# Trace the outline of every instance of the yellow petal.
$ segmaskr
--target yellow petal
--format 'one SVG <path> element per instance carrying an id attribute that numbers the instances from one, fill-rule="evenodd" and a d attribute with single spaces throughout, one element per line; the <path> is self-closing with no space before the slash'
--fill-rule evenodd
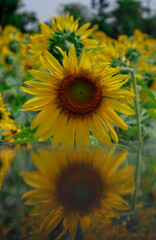
<path id="1" fill-rule="evenodd" d="M 40 24 L 41 28 L 41 33 L 45 35 L 47 39 L 48 38 L 53 38 L 52 33 L 52 31 L 49 26 L 48 27 L 45 23 L 41 22 Z"/>
<path id="2" fill-rule="evenodd" d="M 106 99 L 105 104 L 108 106 L 112 105 L 111 106 L 112 108 L 117 111 L 127 115 L 134 115 L 135 113 L 130 107 L 125 104 L 123 104 L 115 100 L 111 99 Z"/>
<path id="3" fill-rule="evenodd" d="M 44 220 L 40 227 L 40 230 L 45 232 L 46 235 L 49 235 L 58 225 L 61 221 L 63 217 L 63 215 L 62 210 L 54 210 L 56 211 L 52 211 Z"/>
<path id="4" fill-rule="evenodd" d="M 53 111 L 52 107 L 50 110 L 49 108 L 49 119 L 46 120 L 48 121 L 46 121 L 39 126 L 34 136 L 34 138 L 41 137 L 43 137 L 44 139 L 45 135 L 46 133 L 46 135 L 52 133 L 50 132 L 54 130 L 52 129 L 51 129 L 55 122 L 55 121 L 57 118 L 60 112 L 60 110 L 58 109 L 54 109 Z"/>
<path id="5" fill-rule="evenodd" d="M 123 119 L 118 116 L 114 111 L 113 109 L 107 106 L 105 106 L 102 111 L 107 115 L 108 115 L 109 120 L 115 124 L 116 125 L 123 129 L 127 130 L 128 128 L 126 124 Z"/>
<path id="6" fill-rule="evenodd" d="M 45 51 L 45 55 L 47 60 L 52 68 L 59 74 L 62 76 L 63 70 L 62 66 L 60 64 L 54 56 L 47 51 Z"/>
<path id="7" fill-rule="evenodd" d="M 74 44 L 72 44 L 69 50 L 69 54 L 68 55 L 70 64 L 73 70 L 73 72 L 76 72 L 77 70 L 77 57 L 75 49 Z"/>
<path id="8" fill-rule="evenodd" d="M 83 25 L 77 30 L 79 31 L 76 31 L 77 36 L 78 35 L 82 35 L 90 25 L 90 23 L 87 23 Z"/>
<path id="9" fill-rule="evenodd" d="M 106 128 L 102 122 L 96 114 L 94 114 L 93 117 L 94 126 L 95 126 L 97 133 L 101 140 L 102 140 L 101 143 L 105 143 L 110 146 L 111 144 L 111 142 L 109 134 Z"/>
<path id="10" fill-rule="evenodd" d="M 30 173 L 24 172 L 20 172 L 20 174 L 23 178 L 26 183 L 31 186 L 37 188 L 42 188 L 46 189 L 47 187 L 47 190 L 50 186 L 50 182 L 42 175 L 38 172 L 28 172 Z"/>
<path id="11" fill-rule="evenodd" d="M 68 120 L 67 116 L 66 116 L 62 114 L 60 114 L 57 120 L 57 124 L 54 130 L 54 135 L 52 141 L 52 147 L 55 148 L 59 145 L 61 141 L 64 136 L 64 130 L 67 124 L 67 120 Z"/>
<path id="12" fill-rule="evenodd" d="M 109 130 L 111 136 L 114 140 L 117 144 L 119 140 L 114 128 L 111 123 L 105 116 L 103 113 L 104 112 L 99 111 L 98 114 L 104 123 L 105 123 Z"/>
<path id="13" fill-rule="evenodd" d="M 29 70 L 29 72 L 32 76 L 41 81 L 43 81 L 50 84 L 54 83 L 54 84 L 58 83 L 58 79 L 53 76 L 49 74 L 44 73 L 36 70 Z"/>
<path id="14" fill-rule="evenodd" d="M 87 119 L 77 119 L 75 120 L 76 122 L 76 144 L 78 149 L 85 149 L 83 148 L 89 149 L 90 145 L 89 129 L 89 125 Z"/>
<path id="15" fill-rule="evenodd" d="M 73 218 L 71 217 L 69 228 L 69 235 L 71 239 L 71 240 L 75 240 L 76 232 L 77 232 L 78 220 L 75 215 Z"/>
<path id="16" fill-rule="evenodd" d="M 53 69 L 49 63 L 46 58 L 40 55 L 40 59 L 43 65 L 55 78 L 60 79 L 60 74 L 59 74 L 55 71 Z"/>
<path id="17" fill-rule="evenodd" d="M 23 104 L 22 108 L 26 107 L 35 106 L 40 106 L 49 104 L 54 98 L 54 96 L 51 96 L 49 99 L 49 96 L 39 96 L 41 97 L 36 97 L 29 100 L 25 103 Z"/>
<path id="18" fill-rule="evenodd" d="M 73 149 L 74 145 L 75 129 L 75 121 L 71 118 L 70 118 L 67 125 L 66 126 L 64 130 L 64 136 L 61 142 L 61 147 L 65 149 Z"/>

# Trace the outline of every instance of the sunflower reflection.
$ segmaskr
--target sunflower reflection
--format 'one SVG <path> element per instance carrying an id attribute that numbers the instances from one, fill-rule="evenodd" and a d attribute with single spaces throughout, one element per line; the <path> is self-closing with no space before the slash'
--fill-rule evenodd
<path id="1" fill-rule="evenodd" d="M 0 151 L 0 190 L 1 190 L 4 178 L 5 178 L 5 174 L 6 175 L 8 170 L 14 159 L 14 158 L 17 148 L 15 147 L 12 148 L 6 147 L 1 150 Z"/>
<path id="2" fill-rule="evenodd" d="M 40 226 L 40 231 L 47 236 L 61 224 L 61 230 L 58 234 L 57 239 L 66 234 L 69 234 L 71 240 L 74 240 L 77 232 L 79 224 L 83 235 L 90 230 L 90 226 L 98 221 L 98 220 L 103 219 L 103 223 L 110 223 L 112 218 L 120 218 L 120 214 L 119 211 L 125 211 L 129 210 L 129 203 L 121 196 L 134 192 L 134 167 L 132 166 L 121 167 L 121 165 L 124 161 L 128 151 L 124 151 L 114 154 L 114 148 L 109 151 L 103 148 L 95 148 L 90 151 L 75 151 L 67 152 L 53 151 L 49 149 L 42 148 L 38 148 L 36 152 L 32 152 L 32 160 L 38 171 L 28 172 L 21 172 L 22 177 L 27 184 L 35 188 L 23 194 L 22 199 L 30 198 L 24 203 L 28 205 L 38 205 L 29 212 L 31 216 L 46 214 Z"/>
<path id="3" fill-rule="evenodd" d="M 129 240 L 136 240 L 140 239 L 145 240 L 154 240 L 155 238 L 155 234 L 156 214 L 156 210 L 155 210 L 151 208 L 146 208 L 148 209 L 140 208 L 142 209 L 137 209 L 136 212 L 130 214 L 126 216 L 122 216 L 119 220 L 115 221 L 115 220 L 110 223 L 101 225 L 99 224 L 96 225 L 91 227 L 91 231 L 85 236 L 85 240 L 120 240 L 124 239 Z"/>

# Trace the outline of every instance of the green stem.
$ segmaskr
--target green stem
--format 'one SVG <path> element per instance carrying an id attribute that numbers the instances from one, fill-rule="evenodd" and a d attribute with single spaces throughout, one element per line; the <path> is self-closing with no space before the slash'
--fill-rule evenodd
<path id="1" fill-rule="evenodd" d="M 141 129 L 140 118 L 139 107 L 138 94 L 136 80 L 135 76 L 135 72 L 133 71 L 131 71 L 131 74 L 133 81 L 135 96 L 135 103 L 136 111 L 137 127 L 137 135 L 138 141 L 140 144 L 141 140 Z"/>
<path id="2" fill-rule="evenodd" d="M 133 211 L 134 213 L 135 209 L 137 200 L 137 195 L 139 183 L 139 173 L 140 167 L 141 151 L 141 143 L 138 144 L 137 155 L 136 167 L 135 172 L 135 189 L 133 197 L 132 207 L 131 211 Z"/>
<path id="3" fill-rule="evenodd" d="M 132 72 L 131 70 L 131 74 L 133 81 L 134 90 L 135 94 L 135 103 L 136 111 L 137 127 L 137 137 L 138 141 L 137 158 L 136 162 L 135 179 L 135 189 L 133 197 L 132 207 L 132 211 L 135 211 L 137 199 L 138 186 L 139 178 L 140 161 L 141 157 L 141 127 L 140 120 L 139 105 L 138 96 L 137 85 L 135 75 L 135 70 L 133 70 Z"/>

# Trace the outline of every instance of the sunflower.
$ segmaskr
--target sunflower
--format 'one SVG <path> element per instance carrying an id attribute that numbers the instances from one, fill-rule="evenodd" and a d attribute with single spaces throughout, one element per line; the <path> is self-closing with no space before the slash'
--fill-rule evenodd
<path id="1" fill-rule="evenodd" d="M 5 65 L 6 71 L 8 71 L 12 70 L 12 65 L 16 60 L 17 57 L 21 50 L 22 33 L 18 32 L 16 28 L 12 27 L 5 27 L 2 33 L 2 40 L 0 43 L 1 47 L 1 63 Z"/>
<path id="2" fill-rule="evenodd" d="M 13 162 L 17 147 L 16 149 L 16 147 L 12 148 L 6 148 L 8 147 L 4 148 L 1 150 L 0 151 L 0 190 L 2 187 L 3 181 L 7 172 L 8 169 L 12 163 Z"/>
<path id="3" fill-rule="evenodd" d="M 124 45 L 123 52 L 125 55 L 125 56 L 129 62 L 130 65 L 132 66 L 136 63 L 138 62 L 138 58 L 141 56 L 146 56 L 146 57 L 151 55 L 154 50 L 155 52 L 155 46 L 153 46 L 152 41 L 153 40 L 149 38 L 147 34 L 142 34 L 139 30 L 135 30 L 134 34 L 133 35 L 130 39 L 127 35 L 120 35 L 118 38 L 118 43 Z"/>
<path id="4" fill-rule="evenodd" d="M 28 41 L 25 43 L 21 43 L 21 50 L 22 58 L 20 60 L 21 67 L 25 70 L 30 70 L 34 68 L 35 62 L 34 62 L 32 57 L 30 53 L 28 51 L 29 48 L 27 44 L 28 42 Z M 25 76 L 25 71 L 23 71 L 24 73 Z"/>
<path id="5" fill-rule="evenodd" d="M 116 42 L 116 40 L 108 36 L 107 37 L 107 33 L 106 35 L 105 33 L 100 31 L 96 31 L 94 34 L 94 38 L 100 42 L 100 43 L 104 43 L 108 45 L 112 44 Z"/>
<path id="6" fill-rule="evenodd" d="M 89 54 L 91 54 L 95 62 L 96 63 L 101 62 L 105 62 L 109 64 L 111 64 L 112 67 L 120 66 L 126 66 L 126 64 L 124 54 L 124 48 L 126 52 L 126 50 L 125 45 L 112 38 L 108 37 L 105 33 L 101 32 L 96 32 L 94 35 L 95 39 L 99 41 L 100 42 L 99 47 L 100 48 L 96 48 L 96 51 L 93 51 Z"/>
<path id="7" fill-rule="evenodd" d="M 128 210 L 130 205 L 120 196 L 134 192 L 134 166 L 129 166 L 118 169 L 119 166 L 123 163 L 128 151 L 122 151 L 115 155 L 114 154 L 114 148 L 109 151 L 103 148 L 95 148 L 90 151 L 71 151 L 69 152 L 53 151 L 43 148 L 38 148 L 37 152 L 32 152 L 32 160 L 38 170 L 38 171 L 20 173 L 26 183 L 35 188 L 23 194 L 22 199 L 29 198 L 24 204 L 31 205 L 37 204 L 37 206 L 31 210 L 30 215 L 33 216 L 41 215 L 45 213 L 49 214 L 44 219 L 40 226 L 40 231 L 48 235 L 61 223 L 63 228 L 60 233 L 58 239 L 68 231 L 70 236 L 71 240 L 75 239 L 77 229 L 79 222 L 83 233 L 89 230 L 90 224 L 99 218 L 103 218 L 103 222 L 110 222 L 112 217 L 120 218 L 119 211 Z"/>
<path id="8" fill-rule="evenodd" d="M 2 95 L 0 92 L 0 127 L 1 129 L 5 129 L 5 127 L 12 125 L 13 125 L 14 122 L 15 121 L 10 118 L 11 113 L 9 112 L 7 112 L 7 110 L 3 101 Z"/>
<path id="9" fill-rule="evenodd" d="M 51 17 L 51 21 L 52 27 L 51 28 L 45 24 L 41 22 L 40 24 L 41 28 L 41 34 L 37 34 L 31 37 L 30 42 L 30 51 L 33 55 L 37 56 L 44 53 L 45 50 L 47 50 L 53 54 L 58 60 L 61 60 L 61 56 L 59 51 L 54 47 L 57 46 L 61 47 L 64 51 L 68 51 L 72 43 L 76 44 L 75 45 L 76 51 L 79 56 L 84 45 L 88 47 L 98 46 L 98 41 L 97 41 L 93 39 L 89 38 L 94 31 L 95 33 L 96 27 L 95 25 L 93 28 L 88 29 L 91 23 L 87 23 L 83 25 L 79 28 L 79 23 L 78 25 L 79 18 L 75 20 L 73 16 L 70 16 L 68 13 L 65 17 L 63 13 L 62 17 L 59 15 L 56 16 L 56 22 L 53 17 Z"/>
<path id="10" fill-rule="evenodd" d="M 39 56 L 44 66 L 51 74 L 49 74 L 35 70 L 29 70 L 30 74 L 40 81 L 26 81 L 25 83 L 33 88 L 21 87 L 24 91 L 33 95 L 37 95 L 38 96 L 28 101 L 22 106 L 24 107 L 23 111 L 40 111 L 33 120 L 31 124 L 31 130 L 39 125 L 34 137 L 40 137 L 40 141 L 44 141 L 53 135 L 53 139 L 52 141 L 53 147 L 57 147 L 61 143 L 63 147 L 73 147 L 75 141 L 79 148 L 90 147 L 89 126 L 96 139 L 101 143 L 111 144 L 109 133 L 114 140 L 118 143 L 118 137 L 113 127 L 112 123 L 123 129 L 128 129 L 127 125 L 117 114 L 114 110 L 126 114 L 131 115 L 135 113 L 130 107 L 125 104 L 120 103 L 117 99 L 133 97 L 135 93 L 125 90 L 121 90 L 120 87 L 128 80 L 129 76 L 120 74 L 116 75 L 119 71 L 119 67 L 115 68 L 110 68 L 105 65 L 105 63 L 94 66 L 92 61 L 84 50 L 78 63 L 74 45 L 72 45 L 69 51 L 68 58 L 65 52 L 61 51 L 63 55 L 62 66 L 59 63 L 49 52 L 45 52 L 45 57 Z"/>
<path id="11" fill-rule="evenodd" d="M 14 124 L 14 120 L 10 118 L 11 113 L 9 112 L 7 112 L 7 110 L 3 101 L 2 95 L 0 92 L 0 128 L 2 131 L 2 136 L 5 136 L 4 141 L 13 141 L 12 135 L 13 135 L 18 132 L 21 130 Z"/>

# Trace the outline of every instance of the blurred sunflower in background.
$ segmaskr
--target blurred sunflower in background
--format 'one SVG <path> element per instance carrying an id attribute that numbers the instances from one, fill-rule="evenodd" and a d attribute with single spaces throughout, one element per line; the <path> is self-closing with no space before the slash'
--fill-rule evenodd
<path id="1" fill-rule="evenodd" d="M 132 116 L 135 112 L 127 105 L 119 102 L 118 99 L 134 97 L 134 93 L 120 88 L 125 83 L 129 80 L 129 75 L 116 74 L 119 72 L 119 67 L 111 68 L 104 63 L 95 66 L 89 56 L 83 51 L 79 61 L 78 61 L 74 45 L 71 45 L 68 56 L 59 48 L 63 56 L 62 65 L 57 61 L 55 57 L 48 52 L 45 52 L 45 57 L 40 56 L 40 59 L 44 67 L 48 70 L 50 74 L 35 70 L 29 71 L 31 75 L 40 81 L 28 81 L 24 82 L 32 88 L 21 87 L 24 91 L 38 97 L 28 100 L 23 106 L 23 111 L 40 111 L 33 120 L 31 124 L 32 129 L 39 125 L 34 137 L 40 137 L 40 141 L 44 141 L 53 135 L 52 146 L 57 147 L 61 141 L 61 146 L 67 148 L 73 148 L 75 141 L 78 148 L 90 147 L 89 127 L 97 140 L 101 143 L 106 143 L 107 145 L 111 145 L 111 141 L 109 133 L 116 143 L 118 141 L 118 137 L 112 124 L 112 123 L 123 129 L 127 130 L 128 128 L 126 124 L 121 117 L 119 117 L 115 111 Z"/>
<path id="2" fill-rule="evenodd" d="M 13 65 L 16 64 L 17 64 L 17 59 L 20 54 L 21 49 L 22 33 L 19 31 L 14 27 L 7 25 L 2 32 L 2 36 L 1 34 L 2 39 L 0 42 L 1 55 L 1 59 L 0 60 L 1 64 L 3 64 L 7 72 L 11 71 L 13 69 Z"/>
<path id="3" fill-rule="evenodd" d="M 59 15 L 56 16 L 56 22 L 52 16 L 51 19 L 51 24 L 52 24 L 51 28 L 47 25 L 46 24 L 41 22 L 40 24 L 41 28 L 41 34 L 37 34 L 31 37 L 30 44 L 29 43 L 30 48 L 30 52 L 35 56 L 39 56 L 39 55 L 44 53 L 46 50 L 53 54 L 57 59 L 59 61 L 61 61 L 61 55 L 57 48 L 54 47 L 56 46 L 60 46 L 63 50 L 68 52 L 71 45 L 72 44 L 76 45 L 75 46 L 76 52 L 78 56 L 81 54 L 82 49 L 84 45 L 87 47 L 95 47 L 98 45 L 98 41 L 94 39 L 88 38 L 96 31 L 97 27 L 98 26 L 94 26 L 93 28 L 88 29 L 91 24 L 87 23 L 83 25 L 79 28 L 79 23 L 78 25 L 79 18 L 75 20 L 74 21 L 74 17 L 67 14 L 66 17 L 63 13 L 62 17 Z"/>
<path id="4" fill-rule="evenodd" d="M 10 117 L 11 113 L 7 111 L 6 107 L 3 101 L 2 95 L 0 92 L 0 129 L 2 132 L 2 137 L 4 137 L 4 141 L 11 141 L 15 140 L 11 137 L 16 133 L 20 131 L 20 130 L 15 124 L 14 120 Z"/>
<path id="5" fill-rule="evenodd" d="M 35 188 L 23 194 L 22 199 L 30 198 L 24 203 L 28 205 L 38 205 L 30 211 L 30 215 L 33 216 L 41 215 L 47 213 L 47 214 L 40 226 L 40 231 L 44 233 L 47 237 L 59 224 L 62 224 L 62 229 L 57 238 L 58 239 L 68 232 L 71 240 L 75 239 L 78 226 L 80 224 L 83 234 L 87 231 L 89 231 L 91 223 L 101 219 L 106 223 L 110 222 L 112 217 L 116 219 L 120 217 L 119 211 L 128 210 L 129 206 L 128 202 L 123 199 L 122 195 L 133 193 L 134 189 L 134 166 L 128 166 L 118 169 L 124 161 L 128 151 L 122 151 L 115 155 L 114 154 L 114 148 L 108 151 L 104 148 L 95 148 L 90 151 L 71 151 L 69 152 L 53 151 L 49 149 L 41 148 L 37 148 L 37 152 L 32 152 L 32 160 L 37 168 L 37 171 L 29 172 L 21 172 L 21 175 L 27 184 Z"/>

